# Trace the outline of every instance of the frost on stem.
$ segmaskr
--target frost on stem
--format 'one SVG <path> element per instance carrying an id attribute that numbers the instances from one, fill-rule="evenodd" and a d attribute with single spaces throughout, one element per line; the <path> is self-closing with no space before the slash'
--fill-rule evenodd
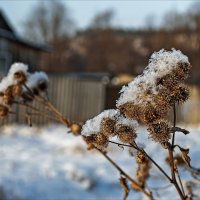
<path id="1" fill-rule="evenodd" d="M 6 77 L 3 78 L 0 83 L 0 105 L 1 107 L 0 112 L 0 116 L 2 117 L 6 117 L 9 113 L 16 98 L 22 99 L 25 101 L 30 100 L 28 101 L 32 101 L 34 98 L 34 90 L 39 91 L 44 91 L 47 89 L 48 85 L 48 79 L 47 75 L 43 72 L 36 72 L 32 74 L 28 72 L 28 66 L 22 63 L 13 63 L 15 64 L 11 65 L 10 69 Z M 25 85 L 27 86 L 29 87 L 25 87 Z"/>

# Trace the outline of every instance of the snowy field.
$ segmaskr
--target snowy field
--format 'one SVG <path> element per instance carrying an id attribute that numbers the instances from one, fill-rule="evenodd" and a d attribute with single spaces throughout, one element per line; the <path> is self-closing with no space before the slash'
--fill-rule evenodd
<path id="1" fill-rule="evenodd" d="M 0 199 L 29 200 L 55 200 L 73 200 L 96 199 L 100 200 L 113 199 L 113 200 L 122 199 L 123 195 L 121 188 L 118 182 L 119 175 L 116 171 L 98 152 L 86 150 L 86 146 L 80 137 L 76 137 L 68 134 L 66 127 L 53 125 L 43 128 L 12 125 L 13 126 L 5 126 L 0 129 Z M 187 147 L 191 148 L 190 154 L 192 158 L 192 165 L 200 167 L 200 128 L 194 128 L 182 127 L 190 130 L 190 135 L 185 136 L 180 133 L 177 134 L 177 141 L 183 147 Z M 111 145 L 109 151 L 112 158 L 118 163 L 129 173 L 134 177 L 136 169 L 134 158 L 129 156 L 128 150 Z M 138 129 L 139 134 L 138 141 L 146 143 L 146 150 L 151 152 L 150 154 L 162 165 L 167 169 L 167 167 L 163 160 L 165 159 L 165 150 L 160 150 L 160 146 L 148 140 L 144 129 Z M 169 184 L 166 183 L 160 173 L 153 167 L 151 173 L 153 178 L 148 181 L 149 186 L 154 188 L 153 193 L 156 194 L 156 186 L 164 187 Z M 167 190 L 159 190 L 164 193 L 157 199 L 178 199 L 174 192 L 174 187 L 168 187 Z M 146 199 L 142 194 L 132 191 L 127 199 Z M 188 171 L 182 169 L 180 173 L 186 179 L 192 179 Z"/>

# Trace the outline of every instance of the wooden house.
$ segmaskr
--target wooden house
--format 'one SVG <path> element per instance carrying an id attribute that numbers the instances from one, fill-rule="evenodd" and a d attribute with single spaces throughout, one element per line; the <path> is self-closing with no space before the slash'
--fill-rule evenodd
<path id="1" fill-rule="evenodd" d="M 35 70 L 40 58 L 41 53 L 45 51 L 48 51 L 48 47 L 44 45 L 42 45 L 28 41 L 28 40 L 18 35 L 13 28 L 4 14 L 2 10 L 0 10 L 0 72 L 1 74 L 5 74 L 8 70 L 10 66 L 13 62 L 23 62 L 29 65 L 30 70 Z"/>

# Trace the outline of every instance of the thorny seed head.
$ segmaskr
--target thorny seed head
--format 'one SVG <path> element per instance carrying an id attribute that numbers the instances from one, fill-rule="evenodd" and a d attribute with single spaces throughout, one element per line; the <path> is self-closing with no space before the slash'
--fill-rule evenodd
<path id="1" fill-rule="evenodd" d="M 76 135 L 80 135 L 81 133 L 81 126 L 79 124 L 75 123 L 74 123 L 70 125 L 71 132 Z"/>
<path id="2" fill-rule="evenodd" d="M 100 133 L 99 133 L 97 134 L 96 134 L 94 138 L 95 140 L 93 144 L 94 144 L 94 147 L 95 145 L 98 149 L 105 150 L 106 149 L 109 143 L 108 139 L 104 134 Z"/>
<path id="3" fill-rule="evenodd" d="M 91 146 L 91 144 L 95 146 L 97 148 L 101 150 L 105 150 L 107 147 L 109 143 L 108 138 L 100 132 L 99 133 L 90 135 L 89 136 L 85 136 L 83 137 L 87 144 Z"/>
<path id="4" fill-rule="evenodd" d="M 160 108 L 156 107 L 156 105 L 153 106 L 153 105 L 149 103 L 148 105 L 143 108 L 142 113 L 140 117 L 140 121 L 145 124 L 147 124 L 151 123 L 156 120 L 158 120 L 166 116 L 167 114 L 167 108 L 165 111 L 164 106 L 162 109 L 158 109 Z"/>
<path id="5" fill-rule="evenodd" d="M 24 72 L 22 71 L 18 71 L 14 73 L 14 79 L 17 80 L 18 83 L 20 84 L 24 84 L 26 82 L 27 78 Z"/>
<path id="6" fill-rule="evenodd" d="M 167 142 L 168 142 L 171 137 L 169 124 L 166 120 L 160 119 L 162 120 L 158 120 L 149 125 L 148 129 L 147 129 L 149 132 L 150 137 L 156 142 L 161 143 L 161 144 Z"/>
<path id="7" fill-rule="evenodd" d="M 46 91 L 48 87 L 48 83 L 45 81 L 41 81 L 38 85 L 38 89 L 41 91 Z"/>
<path id="8" fill-rule="evenodd" d="M 156 110 L 159 110 L 162 114 L 163 112 L 163 117 L 165 116 L 170 109 L 170 105 L 166 99 L 167 98 L 166 93 L 166 91 L 161 92 L 163 93 L 159 92 L 155 97 L 154 95 L 153 100 Z"/>
<path id="9" fill-rule="evenodd" d="M 138 164 L 138 168 L 136 174 L 137 179 L 138 183 L 144 187 L 145 184 L 149 176 L 149 172 L 151 167 L 151 163 L 147 158 L 144 163 L 140 163 Z"/>
<path id="10" fill-rule="evenodd" d="M 38 96 L 39 94 L 39 89 L 37 88 L 33 88 L 32 91 L 34 95 Z"/>
<path id="11" fill-rule="evenodd" d="M 164 88 L 169 90 L 173 88 L 180 83 L 180 79 L 176 76 L 175 77 L 174 73 L 170 73 L 172 74 L 168 74 L 163 77 L 162 77 L 158 79 L 157 78 L 156 84 L 157 86 L 161 86 L 164 87 Z"/>
<path id="12" fill-rule="evenodd" d="M 11 105 L 14 98 L 12 92 L 12 87 L 14 86 L 10 86 L 1 94 L 3 94 L 2 98 L 4 103 L 8 105 Z"/>
<path id="13" fill-rule="evenodd" d="M 32 102 L 34 99 L 34 97 L 32 93 L 28 91 L 24 92 L 23 92 L 21 96 L 23 98 L 24 102 Z"/>
<path id="14" fill-rule="evenodd" d="M 7 116 L 9 112 L 9 108 L 8 107 L 4 105 L 0 105 L 0 117 L 6 117 Z"/>
<path id="15" fill-rule="evenodd" d="M 126 116 L 128 118 L 133 119 L 137 119 L 137 121 L 140 117 L 141 112 L 140 114 L 141 107 L 137 105 L 133 104 L 135 103 L 128 102 L 130 103 L 126 103 L 120 106 L 119 108 L 120 112 Z"/>
<path id="16" fill-rule="evenodd" d="M 190 70 L 191 70 L 192 66 L 190 63 L 186 62 L 178 62 L 177 65 L 177 69 L 179 69 L 183 70 L 186 75 Z"/>
<path id="17" fill-rule="evenodd" d="M 134 142 L 137 136 L 136 134 L 136 130 L 131 127 L 127 126 L 128 125 L 117 124 L 116 128 L 116 132 L 118 137 L 121 142 L 126 143 L 130 143 Z"/>
<path id="18" fill-rule="evenodd" d="M 138 164 L 145 164 L 147 161 L 148 160 L 145 155 L 142 151 L 138 151 L 137 153 L 136 160 Z"/>
<path id="19" fill-rule="evenodd" d="M 116 121 L 113 119 L 107 118 L 103 118 L 101 122 L 101 125 L 100 130 L 104 135 L 108 137 L 110 136 L 114 136 L 116 135 L 115 131 L 115 127 Z"/>
<path id="20" fill-rule="evenodd" d="M 93 135 L 85 136 L 83 136 L 83 140 L 85 141 L 88 146 L 88 150 L 94 149 L 94 144 L 93 144 L 95 141 L 94 135 L 95 137 L 94 133 Z"/>
<path id="21" fill-rule="evenodd" d="M 178 86 L 174 88 L 174 89 L 169 96 L 169 101 L 170 105 L 172 105 L 177 102 L 180 103 L 182 103 L 188 100 L 189 96 L 189 91 L 188 87 L 182 84 Z"/>
<path id="22" fill-rule="evenodd" d="M 20 84 L 15 84 L 17 85 L 13 85 L 12 90 L 12 95 L 13 97 L 17 97 L 18 95 L 18 97 L 22 95 L 22 85 Z"/>

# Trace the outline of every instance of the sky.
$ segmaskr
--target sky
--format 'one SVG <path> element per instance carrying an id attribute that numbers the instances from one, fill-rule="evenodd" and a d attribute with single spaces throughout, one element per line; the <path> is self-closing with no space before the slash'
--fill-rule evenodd
<path id="1" fill-rule="evenodd" d="M 113 9 L 116 14 L 114 24 L 117 26 L 125 28 L 138 28 L 143 27 L 148 16 L 155 15 L 157 23 L 160 23 L 162 17 L 167 11 L 171 10 L 175 10 L 180 12 L 184 12 L 194 1 L 190 0 L 185 0 L 179 1 L 173 0 L 169 1 L 165 0 L 153 0 L 155 1 L 148 0 L 144 1 L 128 0 L 114 0 L 87 0 L 89 1 L 81 0 L 63 0 L 64 4 L 70 9 L 70 13 L 76 24 L 77 28 L 82 29 L 87 28 L 93 17 L 97 13 L 107 9 Z M 0 0 L 0 7 L 4 12 L 11 23 L 15 29 L 19 32 L 22 30 L 23 23 L 33 7 L 37 4 L 42 2 L 42 0 Z"/>

